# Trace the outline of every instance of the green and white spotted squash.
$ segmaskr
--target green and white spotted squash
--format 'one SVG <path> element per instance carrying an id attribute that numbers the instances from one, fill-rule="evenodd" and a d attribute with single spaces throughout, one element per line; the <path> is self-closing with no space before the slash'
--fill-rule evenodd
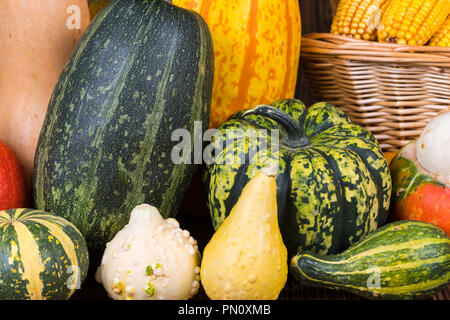
<path id="1" fill-rule="evenodd" d="M 214 66 L 213 46 L 208 27 L 200 15 L 160 0 L 115 0 L 101 11 L 87 29 L 61 75 L 50 102 L 36 151 L 33 184 L 35 207 L 64 217 L 74 223 L 84 236 L 90 249 L 101 250 L 127 223 L 131 211 L 137 204 L 148 203 L 156 206 L 165 218 L 176 215 L 197 166 L 189 163 L 175 164 L 170 157 L 176 143 L 170 140 L 172 133 L 180 128 L 193 135 L 197 121 L 206 127 L 209 122 Z"/>
<path id="2" fill-rule="evenodd" d="M 386 220 L 391 194 L 391 180 L 388 164 L 376 140 L 370 132 L 359 126 L 353 124 L 345 114 L 333 105 L 326 103 L 318 103 L 308 108 L 299 100 L 288 99 L 237 112 L 219 127 L 204 151 L 204 155 L 212 154 L 204 172 L 203 181 L 214 228 L 218 228 L 237 201 L 245 184 L 263 167 L 274 160 L 278 162 L 277 188 L 279 223 L 284 242 L 291 255 L 305 250 L 325 254 L 331 254 L 343 251 L 362 237 L 382 225 Z"/>

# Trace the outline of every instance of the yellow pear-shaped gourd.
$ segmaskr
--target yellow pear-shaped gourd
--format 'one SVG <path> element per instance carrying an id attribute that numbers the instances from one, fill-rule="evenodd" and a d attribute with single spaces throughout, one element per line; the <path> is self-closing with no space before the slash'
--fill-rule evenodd
<path id="1" fill-rule="evenodd" d="M 205 248 L 201 268 L 201 280 L 207 296 L 214 300 L 272 300 L 277 299 L 286 282 L 288 273 L 287 252 L 278 225 L 275 175 L 277 166 L 271 166 L 263 169 L 253 177 L 243 190 L 238 201 Z"/>

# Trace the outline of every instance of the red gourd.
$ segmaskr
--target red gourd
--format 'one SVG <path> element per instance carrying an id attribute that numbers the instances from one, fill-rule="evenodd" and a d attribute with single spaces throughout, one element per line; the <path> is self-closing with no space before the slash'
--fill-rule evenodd
<path id="1" fill-rule="evenodd" d="M 12 149 L 4 142 L 0 140 L 0 211 L 9 209 L 26 207 L 27 196 L 26 191 L 24 170 Z"/>

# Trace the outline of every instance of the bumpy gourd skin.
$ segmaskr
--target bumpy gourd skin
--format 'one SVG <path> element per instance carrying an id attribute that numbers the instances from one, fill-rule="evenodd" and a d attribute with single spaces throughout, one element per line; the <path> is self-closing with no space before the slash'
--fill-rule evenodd
<path id="1" fill-rule="evenodd" d="M 172 218 L 164 220 L 155 207 L 144 204 L 138 206 L 132 211 L 129 224 L 124 227 L 107 246 L 100 266 L 96 275 L 97 281 L 103 284 L 110 297 L 116 300 L 179 300 L 188 299 L 195 295 L 199 288 L 199 271 L 200 255 L 196 241 L 192 238 L 187 230 L 181 230 L 177 221 Z"/>
<path id="2" fill-rule="evenodd" d="M 209 298 L 217 300 L 273 300 L 277 298 L 287 279 L 287 251 L 285 247 L 279 230 L 277 218 L 276 189 L 275 177 L 259 173 L 246 185 L 238 202 L 228 217 L 213 236 L 211 240 L 205 248 L 202 263 L 201 278 L 203 286 Z"/>

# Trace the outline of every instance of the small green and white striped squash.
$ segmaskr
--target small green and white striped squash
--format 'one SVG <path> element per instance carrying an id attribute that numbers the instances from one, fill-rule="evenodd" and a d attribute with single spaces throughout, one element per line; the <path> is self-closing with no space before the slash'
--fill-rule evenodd
<path id="1" fill-rule="evenodd" d="M 238 112 L 218 128 L 223 139 L 217 138 L 204 150 L 218 150 L 213 156 L 214 162 L 206 166 L 204 178 L 204 186 L 214 227 L 218 228 L 234 206 L 247 182 L 263 167 L 274 161 L 279 162 L 279 172 L 277 178 L 277 188 L 279 223 L 285 245 L 291 255 L 306 250 L 324 254 L 341 252 L 357 241 L 363 236 L 384 224 L 388 212 L 391 193 L 391 178 L 388 165 L 377 141 L 369 131 L 352 123 L 346 115 L 333 105 L 326 103 L 318 103 L 308 108 L 299 100 L 288 99 Z M 279 137 L 272 135 L 270 130 L 278 130 Z M 225 137 L 235 142 L 225 144 Z M 237 161 L 236 156 L 244 161 Z"/>
<path id="2" fill-rule="evenodd" d="M 340 254 L 327 256 L 307 252 L 296 255 L 291 262 L 291 271 L 296 278 L 306 284 L 334 289 L 341 289 L 362 296 L 373 299 L 413 299 L 429 297 L 450 283 L 450 240 L 444 231 L 432 224 L 416 221 L 406 220 L 389 224 L 368 235 L 352 247 Z"/>
<path id="3" fill-rule="evenodd" d="M 89 263 L 87 245 L 82 235 L 74 225 L 61 217 L 41 211 L 32 209 L 12 209 L 0 212 L 0 300 L 61 300 L 68 299 L 81 285 L 87 274 Z"/>

